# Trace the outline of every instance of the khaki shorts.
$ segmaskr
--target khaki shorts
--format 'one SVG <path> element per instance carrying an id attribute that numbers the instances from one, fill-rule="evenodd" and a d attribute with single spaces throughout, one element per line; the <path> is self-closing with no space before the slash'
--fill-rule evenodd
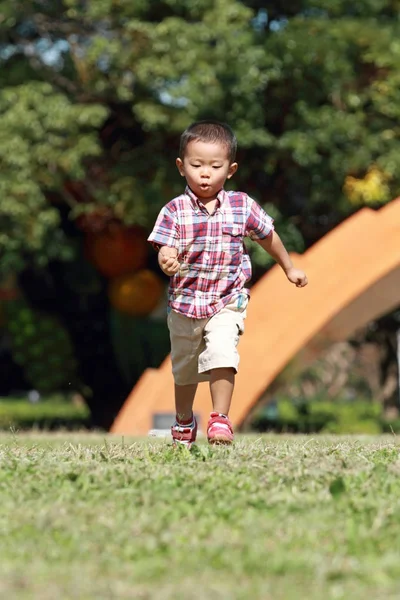
<path id="1" fill-rule="evenodd" d="M 190 318 L 173 311 L 168 314 L 168 325 L 170 334 L 172 369 L 174 380 L 177 385 L 184 385 L 202 382 L 209 380 L 209 371 L 218 368 L 233 368 L 237 373 L 239 362 L 239 355 L 237 349 L 240 335 L 244 333 L 244 322 L 248 300 L 247 295 L 241 293 L 240 302 L 238 295 L 220 311 L 210 318 L 200 319 Z"/>

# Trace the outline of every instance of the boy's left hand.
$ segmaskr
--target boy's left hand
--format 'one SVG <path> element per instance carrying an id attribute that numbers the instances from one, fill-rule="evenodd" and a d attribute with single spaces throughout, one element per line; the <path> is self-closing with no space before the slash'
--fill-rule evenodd
<path id="1" fill-rule="evenodd" d="M 308 283 L 308 279 L 305 273 L 301 270 L 297 269 L 293 267 L 289 269 L 286 273 L 286 275 L 289 281 L 294 284 L 298 287 L 300 288 L 305 287 Z"/>

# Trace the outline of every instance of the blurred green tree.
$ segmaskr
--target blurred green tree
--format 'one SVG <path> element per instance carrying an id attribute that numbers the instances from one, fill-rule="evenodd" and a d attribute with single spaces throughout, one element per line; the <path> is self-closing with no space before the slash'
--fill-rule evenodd
<path id="1" fill-rule="evenodd" d="M 290 249 L 300 251 L 317 240 L 349 214 L 364 205 L 375 207 L 394 198 L 399 191 L 400 32 L 398 0 L 369 0 L 351 5 L 343 0 L 292 1 L 184 0 L 99 0 L 90 3 L 83 0 L 32 1 L 3 0 L 0 9 L 0 165 L 0 275 L 40 267 L 61 259 L 71 259 L 79 249 L 78 216 L 87 212 L 86 228 L 105 226 L 111 219 L 150 227 L 162 204 L 183 189 L 173 164 L 180 133 L 192 120 L 211 117 L 228 121 L 238 134 L 240 169 L 232 184 L 247 191 L 263 204 L 274 205 Z M 269 266 L 254 246 L 249 249 L 259 270 Z"/>
<path id="2" fill-rule="evenodd" d="M 131 223 L 150 225 L 163 202 L 182 188 L 173 166 L 179 133 L 192 120 L 211 116 L 231 122 L 239 138 L 241 167 L 234 184 L 249 190 L 257 199 L 277 205 L 284 216 L 293 217 L 309 245 L 349 213 L 363 205 L 376 206 L 393 198 L 399 189 L 399 65 L 400 52 L 397 1 L 373 0 L 350 7 L 343 1 L 292 2 L 143 0 L 133 3 L 100 0 L 95 3 L 67 0 L 54 3 L 36 2 L 2 2 L 0 27 L 2 88 L 0 106 L 3 145 L 0 157 L 3 175 L 2 234 L 0 247 L 7 258 L 1 269 L 15 268 L 26 254 L 52 258 L 60 245 L 60 225 L 56 209 L 47 201 L 46 192 L 56 191 L 75 208 L 73 215 L 103 207 L 103 214 Z M 68 196 L 63 183 L 68 179 L 84 181 L 84 203 Z M 26 214 L 12 216 L 24 203 Z M 32 226 L 32 207 L 37 218 Z"/>

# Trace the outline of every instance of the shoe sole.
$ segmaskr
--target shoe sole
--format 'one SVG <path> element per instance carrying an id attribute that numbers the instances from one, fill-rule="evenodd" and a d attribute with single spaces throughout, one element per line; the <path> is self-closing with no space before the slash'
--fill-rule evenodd
<path id="1" fill-rule="evenodd" d="M 222 435 L 216 435 L 215 437 L 208 439 L 208 443 L 212 445 L 231 445 L 233 442 L 233 440 L 226 437 Z"/>
<path id="2" fill-rule="evenodd" d="M 172 445 L 174 447 L 182 446 L 187 448 L 190 450 L 194 442 L 182 442 L 177 440 L 173 440 Z"/>

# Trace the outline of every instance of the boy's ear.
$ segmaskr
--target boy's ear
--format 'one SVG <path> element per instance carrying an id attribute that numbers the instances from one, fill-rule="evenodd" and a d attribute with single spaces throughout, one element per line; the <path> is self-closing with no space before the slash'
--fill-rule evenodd
<path id="1" fill-rule="evenodd" d="M 228 172 L 227 179 L 230 179 L 236 172 L 238 168 L 238 163 L 235 162 L 230 164 Z"/>
<path id="2" fill-rule="evenodd" d="M 184 176 L 184 172 L 183 161 L 178 157 L 176 160 L 176 165 L 181 176 Z"/>

